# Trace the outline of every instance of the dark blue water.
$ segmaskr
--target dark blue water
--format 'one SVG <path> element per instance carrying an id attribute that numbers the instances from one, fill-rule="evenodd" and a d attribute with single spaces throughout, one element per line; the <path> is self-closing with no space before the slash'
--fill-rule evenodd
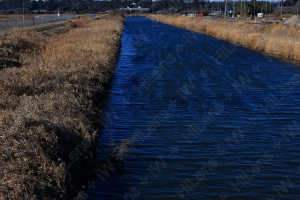
<path id="1" fill-rule="evenodd" d="M 117 65 L 110 98 L 106 110 L 106 127 L 99 139 L 99 157 L 111 141 L 118 145 L 126 140 L 131 152 L 124 157 L 125 171 L 119 172 L 107 170 L 107 174 L 100 173 L 85 192 L 89 199 L 228 199 L 300 199 L 300 118 L 300 66 L 241 47 L 210 37 L 159 23 L 140 17 L 126 18 L 122 42 L 121 54 Z"/>

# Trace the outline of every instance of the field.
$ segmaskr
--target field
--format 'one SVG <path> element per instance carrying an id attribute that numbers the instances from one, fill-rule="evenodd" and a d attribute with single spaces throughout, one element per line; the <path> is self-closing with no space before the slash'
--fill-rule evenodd
<path id="1" fill-rule="evenodd" d="M 0 163 L 0 199 L 72 199 L 82 188 L 93 174 L 96 167 L 94 156 L 95 140 L 101 124 L 96 120 L 102 113 L 101 109 L 105 98 L 108 94 L 110 80 L 114 72 L 114 65 L 118 56 L 123 25 L 123 16 L 106 16 L 98 20 L 92 20 L 88 18 L 82 18 L 75 21 L 68 21 L 66 25 L 69 29 L 58 34 L 42 34 L 35 31 L 17 31 L 6 36 L 2 36 L 0 40 L 0 60 L 1 64 L 0 73 L 0 136 L 1 148 L 0 152 L 1 158 Z"/>
<path id="2" fill-rule="evenodd" d="M 217 38 L 255 50 L 262 51 L 268 54 L 297 61 L 300 61 L 300 42 L 298 38 L 300 37 L 300 27 L 295 25 L 288 26 L 281 24 L 277 24 L 263 25 L 259 23 L 255 24 L 251 23 L 247 23 L 247 21 L 230 22 L 221 20 L 215 20 L 207 18 L 188 18 L 183 16 L 161 15 L 146 15 L 151 19 L 155 20 L 178 27 L 205 34 Z"/>

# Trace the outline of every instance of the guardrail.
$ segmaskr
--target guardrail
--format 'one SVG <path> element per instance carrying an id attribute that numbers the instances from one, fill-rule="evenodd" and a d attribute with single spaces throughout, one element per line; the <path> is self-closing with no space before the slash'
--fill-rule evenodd
<path id="1" fill-rule="evenodd" d="M 47 23 L 54 22 L 63 21 L 69 19 L 74 19 L 75 17 L 75 15 L 62 15 L 60 16 L 37 16 L 32 18 L 26 19 L 22 20 L 24 19 L 12 20 L 0 21 L 0 30 L 5 30 L 10 29 L 14 27 L 22 27 L 34 25 Z"/>

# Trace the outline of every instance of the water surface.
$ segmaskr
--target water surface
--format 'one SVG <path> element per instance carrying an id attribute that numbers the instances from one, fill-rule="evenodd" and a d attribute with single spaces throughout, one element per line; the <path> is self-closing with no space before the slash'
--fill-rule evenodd
<path id="1" fill-rule="evenodd" d="M 106 114 L 105 128 L 99 139 L 99 157 L 111 139 L 117 145 L 123 140 L 134 141 L 131 153 L 124 158 L 125 166 L 124 172 L 112 172 L 108 170 L 108 177 L 102 174 L 95 179 L 95 184 L 85 191 L 90 199 L 233 199 L 300 199 L 300 152 L 299 148 L 300 138 L 299 134 L 300 94 L 300 66 L 210 37 L 170 26 L 141 17 L 126 18 L 125 29 L 123 34 L 121 54 L 117 66 L 112 88 L 112 93 L 105 110 Z"/>

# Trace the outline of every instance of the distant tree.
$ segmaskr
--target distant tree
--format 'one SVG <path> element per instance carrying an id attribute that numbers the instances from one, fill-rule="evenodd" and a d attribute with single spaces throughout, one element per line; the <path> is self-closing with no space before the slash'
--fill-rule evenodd
<path id="1" fill-rule="evenodd" d="M 53 0 L 47 0 L 49 1 L 45 1 L 44 5 L 46 10 L 51 11 L 55 11 L 53 10 L 57 9 L 57 5 L 55 1 Z"/>
<path id="2" fill-rule="evenodd" d="M 292 0 L 286 0 L 284 4 L 282 5 L 287 6 L 291 6 L 295 4 L 296 3 Z"/>
<path id="3" fill-rule="evenodd" d="M 152 3 L 152 1 L 148 0 L 141 0 L 136 3 L 137 8 L 139 6 L 143 8 L 150 8 L 150 7 Z"/>
<path id="4" fill-rule="evenodd" d="M 33 1 L 31 5 L 31 9 L 30 7 L 31 11 L 39 9 L 38 8 L 38 2 L 34 1 Z"/>
<path id="5" fill-rule="evenodd" d="M 152 3 L 150 9 L 151 7 L 152 12 L 156 12 L 162 9 L 162 5 L 161 1 L 156 1 Z"/>

